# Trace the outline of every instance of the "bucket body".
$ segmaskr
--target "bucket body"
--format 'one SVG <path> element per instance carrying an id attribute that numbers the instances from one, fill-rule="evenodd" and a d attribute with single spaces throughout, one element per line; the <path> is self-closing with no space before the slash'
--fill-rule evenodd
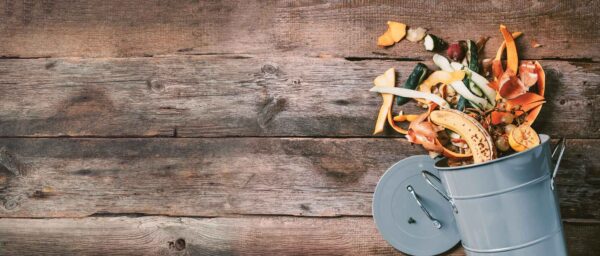
<path id="1" fill-rule="evenodd" d="M 479 164 L 461 167 L 440 167 L 441 162 L 436 163 L 441 182 L 456 208 L 454 215 L 464 247 L 469 255 L 567 255 L 557 197 L 552 185 L 552 171 L 554 167 L 552 161 L 549 136 L 540 135 L 541 144 L 534 148 L 510 156 Z"/>

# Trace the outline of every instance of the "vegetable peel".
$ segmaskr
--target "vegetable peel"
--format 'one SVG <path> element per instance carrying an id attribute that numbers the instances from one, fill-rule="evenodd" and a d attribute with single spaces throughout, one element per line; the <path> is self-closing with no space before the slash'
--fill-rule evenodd
<path id="1" fill-rule="evenodd" d="M 438 96 L 434 94 L 402 88 L 398 88 L 396 87 L 392 88 L 379 86 L 376 86 L 370 89 L 371 92 L 375 92 L 387 94 L 392 94 L 398 96 L 414 98 L 420 98 L 428 100 L 434 102 L 442 108 L 449 108 L 449 104 L 445 100 Z"/>
<path id="2" fill-rule="evenodd" d="M 518 65 L 518 58 L 516 46 L 514 39 L 507 29 L 505 25 L 500 25 L 500 30 L 503 36 L 506 43 L 507 59 L 507 69 L 513 70 L 515 72 L 517 71 Z"/>
<path id="3" fill-rule="evenodd" d="M 388 94 L 382 93 L 381 96 L 383 100 L 376 123 L 375 128 L 373 134 L 378 134 L 384 131 L 385 124 L 390 114 L 394 96 L 392 94 Z M 395 68 L 390 68 L 383 74 L 379 76 L 374 80 L 374 84 L 378 87 L 394 87 L 395 83 Z"/>
<path id="4" fill-rule="evenodd" d="M 384 34 L 378 37 L 377 44 L 379 46 L 380 46 L 384 47 L 393 45 L 393 44 L 398 42 L 404 38 L 406 34 L 406 25 L 402 23 L 391 21 L 387 21 L 388 28 Z"/>

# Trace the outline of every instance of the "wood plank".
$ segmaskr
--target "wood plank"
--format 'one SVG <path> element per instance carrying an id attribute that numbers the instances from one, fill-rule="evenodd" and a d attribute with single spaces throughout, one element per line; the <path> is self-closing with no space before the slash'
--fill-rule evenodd
<path id="1" fill-rule="evenodd" d="M 600 234 L 600 223 L 596 221 L 576 220 L 572 221 L 568 220 L 563 224 L 565 239 L 567 243 L 569 251 L 569 255 L 589 255 L 599 251 L 600 251 L 600 243 L 594 242 Z"/>
<path id="2" fill-rule="evenodd" d="M 371 136 L 381 99 L 377 94 L 368 92 L 374 78 L 390 67 L 396 67 L 400 74 L 399 84 L 402 84 L 417 62 L 391 61 L 349 61 L 337 58 L 305 58 L 293 56 L 260 57 L 248 55 L 226 55 L 222 56 L 187 56 L 156 58 L 58 59 L 0 60 L 0 136 L 169 136 L 192 137 L 237 136 Z M 595 116 L 600 110 L 600 64 L 558 61 L 542 61 L 547 71 L 547 102 L 536 125 L 539 132 L 557 136 L 566 136 L 572 138 L 600 138 L 600 124 Z M 422 112 L 413 103 L 403 108 L 408 113 Z"/>
<path id="3" fill-rule="evenodd" d="M 7 255 L 171 255 L 403 255 L 383 241 L 370 217 L 320 218 L 268 217 L 222 218 L 203 219 L 189 218 L 147 217 L 132 218 L 126 217 L 104 217 L 100 218 L 66 219 L 0 219 L 0 254 Z M 597 236 L 600 235 L 600 225 L 596 223 L 580 223 L 566 222 L 564 226 L 569 255 L 590 255 L 589 252 L 598 250 Z M 466 255 L 460 246 L 442 255 Z"/>
<path id="4" fill-rule="evenodd" d="M 0 56 L 38 57 L 43 56 L 83 56 L 87 57 L 126 56 L 144 56 L 173 53 L 195 54 L 216 53 L 258 53 L 289 52 L 305 55 L 329 54 L 339 56 L 380 57 L 381 55 L 406 58 L 422 58 L 427 55 L 421 45 L 404 41 L 398 46 L 383 51 L 375 45 L 376 38 L 386 30 L 386 20 L 397 20 L 411 25 L 429 28 L 431 32 L 451 41 L 492 36 L 485 53 L 490 57 L 502 40 L 497 26 L 502 23 L 515 30 L 523 31 L 525 35 L 520 41 L 521 56 L 525 58 L 581 58 L 597 60 L 600 56 L 599 46 L 600 30 L 596 21 L 600 18 L 600 7 L 596 1 L 568 1 L 556 0 L 539 2 L 513 1 L 498 3 L 494 1 L 463 2 L 365 1 L 352 2 L 342 1 L 193 1 L 181 0 L 165 2 L 136 0 L 38 1 L 8 0 L 0 2 Z M 544 47 L 533 48 L 529 46 L 532 39 L 539 41 Z"/>
<path id="5" fill-rule="evenodd" d="M 145 217 L 139 218 L 110 217 L 106 218 L 63 219 L 32 220 L 28 219 L 0 219 L 0 253 L 4 255 L 180 255 L 402 255 L 386 244 L 379 235 L 371 218 L 334 218 L 330 219 L 314 218 L 268 217 L 196 219 L 186 218 Z M 459 247 L 452 253 L 446 255 L 465 255 Z"/>
<path id="6" fill-rule="evenodd" d="M 122 214 L 158 214 L 183 216 L 264 215 L 332 216 L 370 216 L 373 191 L 380 177 L 389 166 L 408 156 L 425 153 L 420 147 L 411 145 L 402 139 L 229 138 L 185 139 L 160 138 L 142 139 L 28 139 L 0 139 L 0 147 L 4 148 L 0 169 L 0 217 L 82 217 L 91 215 Z M 564 218 L 579 218 L 600 219 L 600 205 L 598 180 L 600 179 L 599 140 L 570 140 L 565 158 L 558 175 L 557 185 Z"/>

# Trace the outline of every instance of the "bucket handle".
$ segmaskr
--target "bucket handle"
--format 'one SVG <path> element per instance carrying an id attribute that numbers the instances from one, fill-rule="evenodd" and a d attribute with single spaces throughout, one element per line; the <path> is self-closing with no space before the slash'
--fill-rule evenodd
<path id="1" fill-rule="evenodd" d="M 414 189 L 410 184 L 409 186 L 408 184 L 407 189 L 415 200 L 418 205 L 429 219 L 432 221 L 434 227 L 438 229 L 441 229 L 442 225 L 439 220 L 435 219 L 424 206 L 420 201 L 417 195 L 414 190 Z"/>
<path id="2" fill-rule="evenodd" d="M 450 203 L 453 209 L 454 213 L 458 213 L 457 209 L 453 200 L 440 189 L 435 185 L 433 183 L 430 179 L 430 177 L 434 178 L 438 183 L 441 183 L 441 180 L 436 176 L 430 172 L 426 170 L 422 170 L 422 175 L 426 182 L 445 199 Z"/>
<path id="3" fill-rule="evenodd" d="M 555 163 L 553 173 L 552 171 L 551 183 L 551 187 L 553 191 L 554 189 L 554 184 L 555 178 L 559 168 L 564 152 L 566 148 L 566 140 L 563 136 L 563 139 L 562 137 L 554 148 L 551 157 L 553 161 L 554 159 L 557 154 L 557 152 L 559 152 L 558 157 Z"/>

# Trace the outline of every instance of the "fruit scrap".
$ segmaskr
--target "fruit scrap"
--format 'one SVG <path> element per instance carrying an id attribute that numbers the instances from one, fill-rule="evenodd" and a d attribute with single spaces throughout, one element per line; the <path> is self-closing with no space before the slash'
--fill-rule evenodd
<path id="1" fill-rule="evenodd" d="M 458 159 L 469 158 L 473 156 L 473 155 L 471 152 L 467 153 L 458 153 L 451 150 L 443 146 L 442 145 L 443 149 L 442 155 L 448 158 L 454 159 Z"/>
<path id="2" fill-rule="evenodd" d="M 437 133 L 441 130 L 436 126 L 426 120 L 429 115 L 429 111 L 425 113 L 421 114 L 418 118 L 411 122 L 406 137 L 408 141 L 412 143 L 421 145 L 427 150 L 432 152 L 441 153 L 443 152 L 443 148 L 437 139 Z"/>
<path id="3" fill-rule="evenodd" d="M 545 73 L 539 62 L 535 61 L 534 64 L 536 66 L 536 70 L 538 74 L 537 89 L 539 95 L 543 97 L 545 92 Z M 529 124 L 533 124 L 540 112 L 543 105 L 539 105 L 530 111 L 527 116 L 525 121 Z"/>
<path id="4" fill-rule="evenodd" d="M 395 131 L 404 134 L 411 143 L 422 145 L 432 157 L 442 155 L 448 158 L 448 165 L 461 165 L 484 162 L 517 151 L 522 151 L 540 144 L 539 137 L 530 126 L 539 114 L 542 106 L 545 102 L 545 74 L 539 62 L 525 61 L 519 62 L 515 41 L 522 33 L 518 32 L 510 33 L 505 26 L 501 24 L 500 29 L 504 40 L 494 59 L 480 60 L 480 52 L 488 38 L 482 38 L 476 43 L 470 40 L 460 41 L 447 48 L 447 57 L 434 53 L 433 60 L 434 64 L 441 69 L 430 74 L 424 64 L 418 63 L 402 89 L 395 87 L 395 74 L 392 68 L 375 80 L 375 86 L 370 91 L 382 93 L 383 101 L 374 133 L 382 133 L 386 120 Z M 398 103 L 403 104 L 413 99 L 417 100 L 419 106 L 428 108 L 427 112 L 419 115 L 400 114 L 396 116 L 392 116 L 392 103 L 394 95 L 398 96 Z M 390 45 L 406 36 L 408 40 L 417 41 L 421 38 L 419 29 L 410 29 L 406 35 L 406 26 L 401 27 L 404 34 L 393 37 L 393 23 L 388 23 L 388 31 L 379 39 Z M 445 43 L 433 35 L 426 35 L 424 42 L 425 50 L 440 50 Z M 401 122 L 411 122 L 406 130 L 397 125 Z M 502 58 L 506 48 L 506 67 L 503 67 Z M 490 82 L 486 77 L 490 72 L 493 78 Z"/>
<path id="5" fill-rule="evenodd" d="M 519 77 L 526 87 L 530 87 L 536 83 L 538 79 L 538 75 L 536 71 L 536 66 L 533 62 L 529 61 L 523 61 L 519 67 Z"/>
<path id="6" fill-rule="evenodd" d="M 402 23 L 392 21 L 388 21 L 387 24 L 388 24 L 388 28 L 385 33 L 378 38 L 377 45 L 383 47 L 390 46 L 397 42 L 398 42 L 404 38 L 406 34 L 406 25 Z"/>
<path id="7" fill-rule="evenodd" d="M 524 112 L 527 112 L 536 107 L 544 103 L 544 97 L 534 93 L 528 92 L 514 99 L 508 100 L 506 102 L 506 110 L 516 110 L 518 105 L 518 111 L 516 113 L 517 117 Z"/>
<path id="8" fill-rule="evenodd" d="M 460 43 L 456 42 L 450 45 L 447 50 L 447 54 L 448 58 L 452 59 L 452 60 L 460 62 L 465 56 L 465 51 L 463 47 Z"/>
<path id="9" fill-rule="evenodd" d="M 531 46 L 534 48 L 538 48 L 544 45 L 541 44 L 540 45 L 536 39 L 532 39 L 531 42 Z"/>
<path id="10" fill-rule="evenodd" d="M 497 111 L 493 111 L 490 115 L 490 121 L 492 125 L 499 125 L 504 123 L 508 123 L 508 121 L 510 121 L 511 124 L 513 120 L 514 119 L 509 119 L 509 117 L 512 117 L 512 114 L 508 112 Z"/>
<path id="11" fill-rule="evenodd" d="M 507 69 L 501 77 L 499 81 L 499 93 L 502 98 L 509 99 L 513 99 L 522 95 L 526 93 L 527 89 L 521 80 L 518 79 L 515 72 L 511 69 Z"/>
<path id="12" fill-rule="evenodd" d="M 508 138 L 509 143 L 512 149 L 519 152 L 532 148 L 540 144 L 540 140 L 538 135 L 528 124 L 524 124 L 515 128 L 509 133 Z"/>
<path id="13" fill-rule="evenodd" d="M 373 134 L 378 134 L 383 132 L 386 121 L 388 119 L 388 115 L 391 115 L 391 109 L 394 95 L 390 94 L 383 93 L 381 94 L 383 101 L 382 106 L 381 106 Z M 390 68 L 383 74 L 377 77 L 374 81 L 375 86 L 382 87 L 395 87 L 395 72 L 394 68 Z"/>
<path id="14" fill-rule="evenodd" d="M 430 119 L 434 124 L 439 125 L 445 128 L 453 131 L 461 136 L 465 140 L 472 152 L 474 163 L 479 163 L 491 160 L 495 157 L 494 146 L 491 137 L 487 131 L 483 128 L 479 122 L 468 115 L 460 111 L 449 109 L 441 110 L 432 111 L 430 115 Z"/>

